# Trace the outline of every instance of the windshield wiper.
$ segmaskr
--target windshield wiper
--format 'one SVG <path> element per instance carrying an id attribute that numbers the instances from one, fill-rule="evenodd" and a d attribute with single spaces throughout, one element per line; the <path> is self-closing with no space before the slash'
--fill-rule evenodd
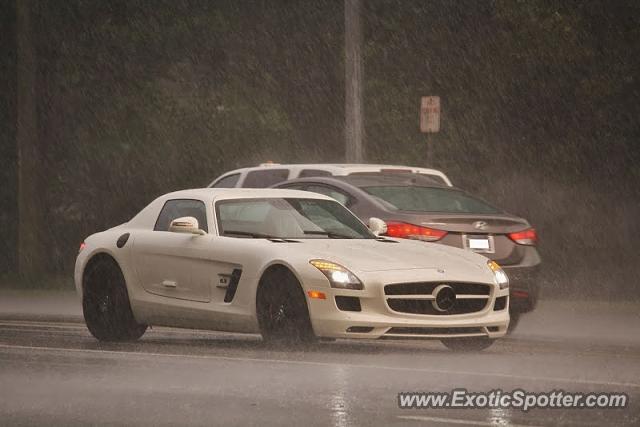
<path id="1" fill-rule="evenodd" d="M 265 234 L 251 232 L 241 231 L 229 230 L 225 230 L 224 232 L 223 230 L 223 235 L 234 234 L 234 235 L 247 236 L 254 238 L 276 239 L 280 239 L 280 238 L 273 236 Z"/>
<path id="2" fill-rule="evenodd" d="M 303 230 L 304 235 L 305 234 L 312 235 L 325 235 L 330 238 L 339 239 L 353 239 L 356 237 L 338 233 L 320 230 Z"/>

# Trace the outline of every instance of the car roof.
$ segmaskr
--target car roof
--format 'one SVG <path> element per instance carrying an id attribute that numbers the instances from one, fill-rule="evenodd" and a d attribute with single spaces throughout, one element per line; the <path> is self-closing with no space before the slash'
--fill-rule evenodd
<path id="1" fill-rule="evenodd" d="M 282 168 L 312 169 L 331 170 L 337 173 L 369 172 L 378 171 L 381 169 L 393 169 L 414 170 L 418 169 L 431 172 L 441 172 L 435 169 L 426 168 L 411 166 L 381 164 L 353 163 L 311 163 L 295 164 L 263 163 L 257 166 L 243 168 L 234 170 L 233 172 L 256 170 L 271 168 L 275 169 Z"/>
<path id="2" fill-rule="evenodd" d="M 429 175 L 437 176 L 445 182 L 448 186 L 452 186 L 451 181 L 442 171 L 435 169 L 411 166 L 376 164 L 338 163 L 296 164 L 263 163 L 258 166 L 241 168 L 227 172 L 219 176 L 210 183 L 209 187 L 213 186 L 218 181 L 229 176 L 237 174 L 246 174 L 252 171 L 274 169 L 274 170 L 283 169 L 298 173 L 305 169 L 320 170 L 329 172 L 335 176 L 344 176 L 356 173 L 381 172 L 387 171 L 392 172 L 419 173 Z"/>

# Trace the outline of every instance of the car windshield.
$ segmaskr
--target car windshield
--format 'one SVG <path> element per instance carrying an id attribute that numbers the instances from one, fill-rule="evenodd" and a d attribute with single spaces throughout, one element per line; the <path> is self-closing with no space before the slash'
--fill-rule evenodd
<path id="1" fill-rule="evenodd" d="M 332 238 L 355 239 L 370 239 L 376 237 L 354 215 L 340 204 L 332 200 L 293 198 L 266 198 L 262 199 L 234 199 L 218 201 L 216 205 L 216 211 L 220 235 L 232 237 L 257 238 L 299 239 L 323 239 Z"/>
<path id="2" fill-rule="evenodd" d="M 403 211 L 462 213 L 489 214 L 499 213 L 500 211 L 494 207 L 479 199 L 473 197 L 461 191 L 442 188 L 415 186 L 370 186 L 361 188 L 373 196 L 384 201 L 386 206 Z"/>

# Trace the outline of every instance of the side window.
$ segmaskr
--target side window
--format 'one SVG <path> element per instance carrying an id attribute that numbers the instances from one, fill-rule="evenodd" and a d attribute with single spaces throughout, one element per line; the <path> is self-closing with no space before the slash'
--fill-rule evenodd
<path id="1" fill-rule="evenodd" d="M 435 182 L 439 184 L 443 184 L 448 186 L 448 185 L 444 179 L 441 176 L 429 174 L 420 174 L 431 179 Z"/>
<path id="2" fill-rule="evenodd" d="M 306 188 L 307 191 L 318 193 L 331 197 L 343 205 L 346 206 L 350 205 L 350 196 L 339 190 L 338 189 L 326 186 L 315 185 L 311 185 Z"/>
<path id="3" fill-rule="evenodd" d="M 286 180 L 288 179 L 289 171 L 288 169 L 261 169 L 249 172 L 246 177 L 242 186 L 245 188 L 265 188 Z"/>
<path id="4" fill-rule="evenodd" d="M 159 215 L 154 228 L 154 231 L 168 231 L 169 226 L 172 221 L 177 218 L 189 216 L 196 218 L 198 220 L 199 228 L 208 233 L 208 228 L 206 214 L 206 208 L 204 203 L 200 200 L 182 199 L 175 199 L 173 200 L 168 200 L 164 205 Z"/>
<path id="5" fill-rule="evenodd" d="M 300 172 L 298 176 L 300 178 L 309 177 L 328 176 L 333 175 L 329 172 L 324 170 L 306 169 L 305 169 Z"/>
<path id="6" fill-rule="evenodd" d="M 217 181 L 212 187 L 213 188 L 234 188 L 236 185 L 240 177 L 240 176 L 239 172 L 238 174 L 233 174 L 225 177 Z"/>

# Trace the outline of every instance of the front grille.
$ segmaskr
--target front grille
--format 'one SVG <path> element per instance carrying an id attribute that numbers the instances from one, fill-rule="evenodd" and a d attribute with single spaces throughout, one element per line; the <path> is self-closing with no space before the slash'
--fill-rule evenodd
<path id="1" fill-rule="evenodd" d="M 453 307 L 446 311 L 440 311 L 435 308 L 431 300 L 397 299 L 387 299 L 387 303 L 392 310 L 398 312 L 414 314 L 437 315 L 452 315 L 473 313 L 483 310 L 487 303 L 487 299 L 457 299 Z"/>
<path id="2" fill-rule="evenodd" d="M 468 334 L 484 334 L 483 328 L 477 327 L 455 327 L 447 328 L 425 327 L 391 327 L 386 333 L 386 335 L 445 335 Z"/>
<path id="3" fill-rule="evenodd" d="M 432 294 L 435 288 L 442 284 L 450 285 L 458 295 L 466 294 L 467 295 L 489 295 L 491 290 L 490 286 L 486 284 L 470 283 L 428 282 L 420 282 L 416 283 L 406 283 L 387 285 L 384 287 L 385 295 L 428 295 Z"/>
<path id="4" fill-rule="evenodd" d="M 412 314 L 431 315 L 441 316 L 467 314 L 478 312 L 485 309 L 490 299 L 491 285 L 478 283 L 438 282 L 417 282 L 385 285 L 384 290 L 387 303 L 390 309 L 396 312 Z M 452 305 L 445 310 L 436 306 L 436 294 L 435 290 L 443 285 L 450 287 L 455 292 L 455 300 Z M 425 297 L 417 300 L 416 296 Z"/>

